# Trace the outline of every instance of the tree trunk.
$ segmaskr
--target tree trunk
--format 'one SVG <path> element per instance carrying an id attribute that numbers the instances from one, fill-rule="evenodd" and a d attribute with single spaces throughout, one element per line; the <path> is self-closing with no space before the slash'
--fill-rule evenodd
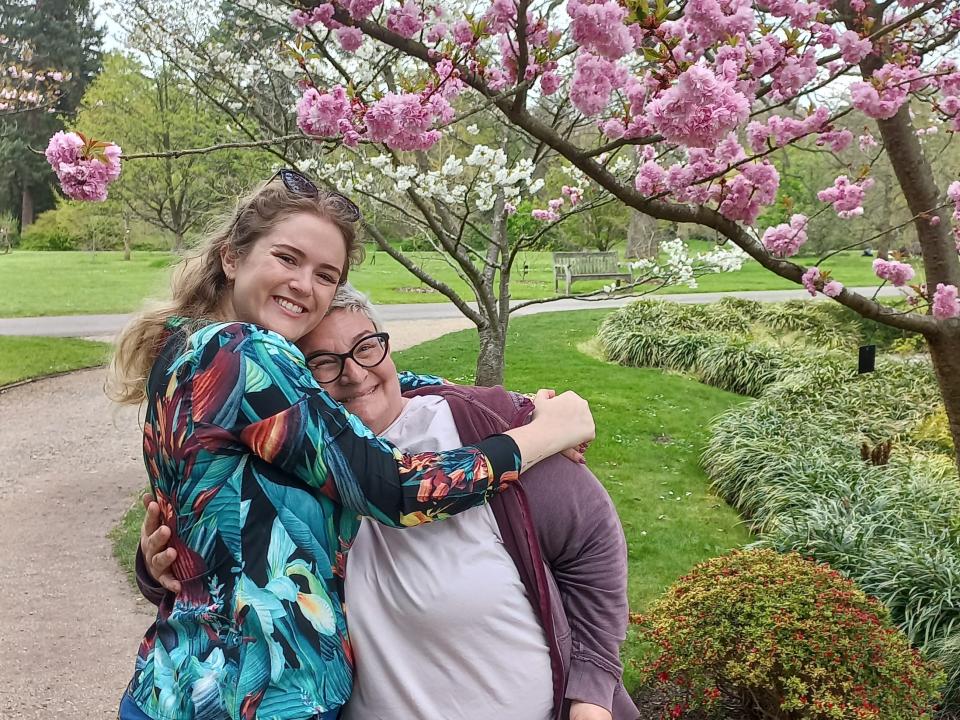
<path id="1" fill-rule="evenodd" d="M 946 412 L 955 450 L 955 459 L 960 473 L 960 327 L 955 326 L 945 330 L 940 336 L 927 339 Z"/>
<path id="2" fill-rule="evenodd" d="M 627 235 L 627 243 L 625 257 L 629 259 L 648 259 L 653 258 L 657 255 L 656 232 L 656 220 L 650 216 L 630 208 L 630 220 Z"/>
<path id="3" fill-rule="evenodd" d="M 178 254 L 182 253 L 184 249 L 184 236 L 182 232 L 178 230 L 175 234 L 175 238 L 173 251 Z"/>
<path id="4" fill-rule="evenodd" d="M 479 330 L 480 345 L 477 362 L 475 382 L 477 386 L 488 386 L 503 385 L 504 376 L 506 331 L 501 332 L 497 327 L 488 326 Z"/>
<path id="5" fill-rule="evenodd" d="M 24 186 L 22 190 L 21 199 L 21 232 L 34 222 L 34 206 L 32 194 L 29 186 Z"/>
<path id="6" fill-rule="evenodd" d="M 129 219 L 125 213 L 123 217 L 124 225 L 123 239 L 124 257 L 124 261 L 129 261 L 131 257 L 130 234 Z"/>

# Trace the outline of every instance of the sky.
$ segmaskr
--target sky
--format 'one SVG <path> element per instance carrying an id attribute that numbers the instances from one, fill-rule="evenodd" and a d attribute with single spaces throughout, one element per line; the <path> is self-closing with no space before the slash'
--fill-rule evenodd
<path id="1" fill-rule="evenodd" d="M 104 42 L 104 50 L 107 51 L 119 49 L 123 46 L 122 39 L 123 35 L 123 31 L 118 24 L 111 19 L 110 14 L 107 10 L 108 3 L 103 0 L 92 0 L 91 5 L 95 15 L 98 26 L 104 27 L 106 32 Z"/>

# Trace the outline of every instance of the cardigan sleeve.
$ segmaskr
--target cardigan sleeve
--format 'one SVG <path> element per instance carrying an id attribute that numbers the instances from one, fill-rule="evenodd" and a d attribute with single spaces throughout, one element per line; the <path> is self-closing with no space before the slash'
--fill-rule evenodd
<path id="1" fill-rule="evenodd" d="M 572 649 L 566 694 L 567 700 L 593 703 L 613 711 L 616 695 L 622 691 L 622 668 L 619 650 L 625 639 L 628 619 L 626 545 L 619 519 L 609 495 L 597 479 L 586 467 L 556 456 L 543 462 L 524 477 L 523 484 L 545 560 L 549 565 L 559 590 L 571 631 Z"/>
<path id="2" fill-rule="evenodd" d="M 198 352 L 198 365 L 192 377 L 192 403 L 195 437 L 200 446 L 215 452 L 246 451 L 278 467 L 350 509 L 394 527 L 406 527 L 451 515 L 483 503 L 518 477 L 521 461 L 519 450 L 510 437 L 498 434 L 466 447 L 448 451 L 407 455 L 377 436 L 318 386 L 297 348 L 278 335 L 249 324 L 234 323 L 215 326 Z"/>

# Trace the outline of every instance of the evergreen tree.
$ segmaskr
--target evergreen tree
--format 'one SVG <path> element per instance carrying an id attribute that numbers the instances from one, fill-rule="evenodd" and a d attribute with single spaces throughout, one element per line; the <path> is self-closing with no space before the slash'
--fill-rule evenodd
<path id="1" fill-rule="evenodd" d="M 69 77 L 60 88 L 60 96 L 54 108 L 10 115 L 0 120 L 0 212 L 7 211 L 16 215 L 23 226 L 30 225 L 36 213 L 54 206 L 53 175 L 44 158 L 30 150 L 44 148 L 50 136 L 63 128 L 63 117 L 72 115 L 79 103 L 85 88 L 100 70 L 103 31 L 96 27 L 89 0 L 0 0 L 0 35 L 10 38 L 10 47 L 29 48 L 29 53 L 22 63 L 25 68 L 45 69 L 56 68 Z"/>

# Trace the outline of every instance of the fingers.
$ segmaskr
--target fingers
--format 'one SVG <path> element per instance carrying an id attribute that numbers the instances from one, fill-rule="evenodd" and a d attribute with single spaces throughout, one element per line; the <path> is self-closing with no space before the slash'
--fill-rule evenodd
<path id="1" fill-rule="evenodd" d="M 534 397 L 534 404 L 538 401 L 554 398 L 556 395 L 556 390 L 547 388 L 542 388 L 537 391 Z"/>
<path id="2" fill-rule="evenodd" d="M 585 459 L 583 453 L 579 450 L 575 448 L 568 448 L 560 453 L 569 460 L 581 464 L 585 464 Z"/>
<path id="3" fill-rule="evenodd" d="M 151 573 L 160 584 L 167 590 L 174 593 L 179 593 L 181 588 L 180 583 L 175 577 L 172 572 L 172 566 L 176 559 L 177 553 L 173 548 L 168 548 L 153 557 L 150 565 Z"/>

